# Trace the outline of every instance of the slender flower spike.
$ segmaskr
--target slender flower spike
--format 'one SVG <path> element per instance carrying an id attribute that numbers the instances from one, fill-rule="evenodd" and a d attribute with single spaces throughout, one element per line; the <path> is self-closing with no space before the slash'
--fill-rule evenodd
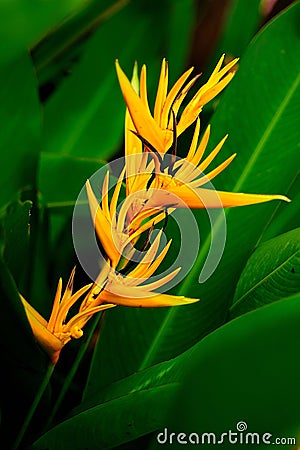
<path id="1" fill-rule="evenodd" d="M 58 360 L 61 350 L 72 338 L 76 339 L 80 338 L 83 334 L 82 328 L 95 313 L 116 306 L 111 304 L 99 305 L 86 305 L 86 307 L 80 309 L 79 313 L 69 319 L 67 316 L 71 307 L 76 303 L 78 299 L 90 290 L 92 284 L 87 285 L 78 290 L 77 292 L 73 293 L 73 285 L 75 269 L 73 270 L 64 293 L 62 296 L 62 279 L 59 280 L 50 318 L 48 322 L 20 295 L 21 300 L 25 309 L 26 314 L 34 335 L 37 341 L 50 357 L 52 364 L 56 364 Z"/>
<path id="2" fill-rule="evenodd" d="M 199 115 L 204 105 L 210 101 L 224 89 L 234 76 L 233 68 L 239 59 L 235 59 L 222 68 L 225 54 L 220 59 L 209 79 L 196 93 L 184 109 L 178 121 L 178 111 L 189 90 L 198 78 L 196 75 L 191 81 L 187 81 L 193 69 L 192 68 L 185 72 L 168 92 L 168 66 L 165 58 L 162 63 L 160 76 L 154 108 L 154 112 L 152 115 L 148 102 L 146 76 L 146 66 L 142 66 L 140 81 L 140 93 L 139 95 L 122 70 L 117 60 L 116 63 L 116 69 L 122 93 L 136 131 L 160 153 L 165 153 L 171 147 L 173 138 L 173 113 L 178 123 L 177 132 L 179 135 L 189 127 L 196 119 Z"/>

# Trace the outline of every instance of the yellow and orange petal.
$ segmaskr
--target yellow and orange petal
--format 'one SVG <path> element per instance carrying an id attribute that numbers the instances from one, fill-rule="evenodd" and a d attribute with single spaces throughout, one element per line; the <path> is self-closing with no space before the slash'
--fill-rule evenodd
<path id="1" fill-rule="evenodd" d="M 59 357 L 60 352 L 64 345 L 61 340 L 57 338 L 54 334 L 47 329 L 47 321 L 26 301 L 23 296 L 19 295 L 23 304 L 27 317 L 29 323 L 36 340 L 43 349 L 49 356 L 52 364 L 56 363 Z"/>
<path id="2" fill-rule="evenodd" d="M 81 337 L 83 333 L 82 328 L 93 315 L 98 312 L 116 306 L 111 304 L 87 305 L 70 319 L 67 317 L 71 308 L 83 294 L 87 293 L 93 284 L 86 285 L 73 294 L 73 283 L 75 270 L 73 269 L 63 296 L 61 296 L 62 292 L 62 283 L 61 278 L 59 281 L 50 318 L 48 323 L 20 294 L 21 300 L 30 325 L 35 338 L 43 350 L 49 355 L 51 363 L 54 364 L 58 361 L 61 350 L 72 338 L 77 339 Z"/>
<path id="3" fill-rule="evenodd" d="M 172 114 L 176 118 L 180 107 L 190 88 L 198 78 L 198 75 L 187 83 L 187 81 L 193 69 L 189 69 L 181 76 L 168 93 L 168 66 L 165 58 L 162 63 L 160 76 L 154 108 L 154 112 L 152 116 L 148 103 L 146 79 L 146 66 L 142 67 L 140 82 L 140 96 L 132 85 L 122 70 L 117 60 L 116 63 L 116 69 L 122 93 L 131 117 L 132 122 L 138 134 L 148 141 L 158 152 L 164 153 L 169 149 L 172 144 L 173 134 L 173 121 Z M 227 64 L 225 67 L 221 68 L 224 58 L 223 54 L 209 79 L 197 92 L 184 109 L 178 122 L 178 135 L 188 128 L 196 119 L 199 115 L 204 105 L 207 103 L 225 88 L 232 78 L 234 74 L 232 69 L 238 60 L 236 59 Z M 132 150 L 127 146 L 127 154 Z"/>

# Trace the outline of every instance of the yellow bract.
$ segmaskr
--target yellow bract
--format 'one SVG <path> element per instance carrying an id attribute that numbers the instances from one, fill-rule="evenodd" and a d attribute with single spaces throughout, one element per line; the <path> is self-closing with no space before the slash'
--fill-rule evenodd
<path id="1" fill-rule="evenodd" d="M 62 294 L 62 279 L 59 280 L 50 318 L 48 322 L 25 300 L 23 296 L 20 296 L 23 305 L 34 335 L 40 345 L 49 355 L 52 363 L 55 364 L 59 358 L 60 352 L 64 345 L 73 338 L 78 339 L 83 335 L 82 328 L 95 313 L 115 306 L 111 304 L 101 305 L 96 302 L 88 304 L 69 320 L 67 316 L 71 307 L 91 288 L 92 284 L 87 285 L 78 290 L 77 292 L 73 293 L 73 286 L 75 269 L 73 269 L 63 296 Z"/>

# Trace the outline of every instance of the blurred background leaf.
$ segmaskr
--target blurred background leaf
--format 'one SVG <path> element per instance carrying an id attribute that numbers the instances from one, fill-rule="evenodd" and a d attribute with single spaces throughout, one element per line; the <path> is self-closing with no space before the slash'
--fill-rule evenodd
<path id="1" fill-rule="evenodd" d="M 77 198 L 81 189 L 84 185 L 87 179 L 103 166 L 104 162 L 97 158 L 77 157 L 69 155 L 63 155 L 51 154 L 46 152 L 42 152 L 40 160 L 39 171 L 39 187 L 43 195 L 45 201 L 48 208 L 56 210 L 60 208 L 64 208 L 64 212 L 68 211 L 72 212 Z M 68 177 L 71 172 L 72 177 Z"/>
<path id="2" fill-rule="evenodd" d="M 247 0 L 230 0 L 224 1 L 220 0 L 218 1 L 206 2 L 206 6 L 203 13 L 200 15 L 191 48 L 196 50 L 191 52 L 192 62 L 201 69 L 205 68 L 208 73 L 213 70 L 216 61 L 222 53 L 226 53 L 226 58 L 241 57 L 246 49 L 249 43 L 258 30 L 263 18 L 263 12 L 261 6 L 261 0 L 255 0 L 251 2 L 247 2 Z M 201 11 L 201 4 L 197 6 Z"/>
<path id="3" fill-rule="evenodd" d="M 37 161 L 41 143 L 40 142 L 41 127 L 40 118 L 40 109 L 34 73 L 31 61 L 28 55 L 23 53 L 18 59 L 3 67 L 0 66 L 1 97 L 0 114 L 0 123 L 2 124 L 0 134 L 0 157 L 2 170 L 0 196 L 0 209 L 12 200 L 17 199 L 18 191 L 28 186 L 34 186 L 36 179 Z"/>
<path id="4" fill-rule="evenodd" d="M 239 154 L 230 167 L 217 178 L 216 186 L 222 190 L 261 193 L 286 193 L 298 171 L 300 134 L 298 125 L 300 84 L 299 71 L 300 52 L 297 27 L 300 14 L 300 3 L 296 4 L 262 30 L 249 47 L 241 63 L 237 75 L 225 92 L 212 122 L 212 137 L 209 147 L 213 148 L 228 131 L 230 138 L 216 164 L 222 161 L 236 150 Z M 200 297 L 200 303 L 186 307 L 146 311 L 133 309 L 119 308 L 107 315 L 94 356 L 87 389 L 84 395 L 89 396 L 96 390 L 136 371 L 174 356 L 191 346 L 226 320 L 238 278 L 249 256 L 255 247 L 277 206 L 277 202 L 239 208 L 230 208 L 226 212 L 228 234 L 225 251 L 220 264 L 210 279 L 200 286 L 197 281 L 210 245 L 210 231 L 206 213 L 201 211 L 196 214 L 203 239 L 199 256 L 195 265 L 177 292 L 182 295 Z"/>
<path id="5" fill-rule="evenodd" d="M 68 15 L 73 13 L 80 7 L 86 4 L 86 0 L 55 0 L 50 2 L 46 2 L 41 0 L 34 1 L 28 0 L 2 0 L 0 3 L 0 18 L 1 16 L 0 40 L 2 44 L 0 48 L 0 64 L 7 63 L 18 57 L 23 53 L 25 48 L 28 48 L 45 35 L 54 26 Z"/>
<path id="6" fill-rule="evenodd" d="M 38 41 L 31 51 L 36 70 L 39 83 L 44 92 L 52 90 L 64 75 L 68 73 L 74 62 L 78 61 L 88 39 L 97 29 L 103 23 L 125 6 L 131 0 L 107 0 L 99 2 L 94 0 L 85 2 L 84 7 L 76 11 L 76 14 L 71 15 L 65 20 L 61 22 L 45 36 L 42 40 Z"/>
<path id="7" fill-rule="evenodd" d="M 249 43 L 258 30 L 262 19 L 261 0 L 255 0 L 250 3 L 244 0 L 231 0 L 227 9 L 223 28 L 217 45 L 213 53 L 217 57 L 221 54 L 226 53 L 227 56 L 238 57 L 242 56 Z M 238 35 L 240 39 L 236 39 Z"/>
<path id="8" fill-rule="evenodd" d="M 119 11 L 102 24 L 86 45 L 84 53 L 76 66 L 47 102 L 45 109 L 45 142 L 47 151 L 53 153 L 83 157 L 107 159 L 113 155 L 121 144 L 122 139 L 125 107 L 118 85 L 114 65 L 115 59 L 119 58 L 123 67 L 130 73 L 135 60 L 157 67 L 160 61 L 162 51 L 168 58 L 168 48 L 166 44 L 166 34 L 170 27 L 174 35 L 173 14 L 174 10 L 174 24 L 178 18 L 178 3 L 182 14 L 188 18 L 183 23 L 179 41 L 181 52 L 176 63 L 177 67 L 184 62 L 183 49 L 188 43 L 190 26 L 189 22 L 192 12 L 193 3 L 177 1 L 172 5 L 168 2 L 160 3 L 160 12 L 158 16 L 155 7 L 146 2 L 132 2 Z M 171 52 L 173 55 L 175 44 L 172 40 Z M 60 114 L 62 106 L 64 113 Z M 151 33 L 152 39 L 148 38 Z"/>

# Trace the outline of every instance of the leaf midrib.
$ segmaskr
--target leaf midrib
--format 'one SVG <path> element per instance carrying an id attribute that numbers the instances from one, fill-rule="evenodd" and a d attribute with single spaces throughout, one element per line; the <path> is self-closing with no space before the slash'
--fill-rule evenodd
<path id="1" fill-rule="evenodd" d="M 234 186 L 233 191 L 240 190 L 249 172 L 254 165 L 264 145 L 267 141 L 287 106 L 293 95 L 298 87 L 300 83 L 300 73 L 299 73 L 290 89 L 287 93 L 280 105 L 277 111 L 274 115 L 268 126 L 263 134 L 247 164 L 238 181 Z"/>
<path id="2" fill-rule="evenodd" d="M 264 281 L 272 276 L 277 272 L 279 271 L 286 265 L 295 257 L 299 254 L 300 257 L 300 250 L 298 249 L 289 257 L 283 261 L 280 265 L 276 267 L 270 272 L 269 272 L 261 279 L 254 285 L 249 289 L 235 302 L 233 304 L 231 309 L 233 309 L 242 302 L 242 300 L 262 285 Z"/>

